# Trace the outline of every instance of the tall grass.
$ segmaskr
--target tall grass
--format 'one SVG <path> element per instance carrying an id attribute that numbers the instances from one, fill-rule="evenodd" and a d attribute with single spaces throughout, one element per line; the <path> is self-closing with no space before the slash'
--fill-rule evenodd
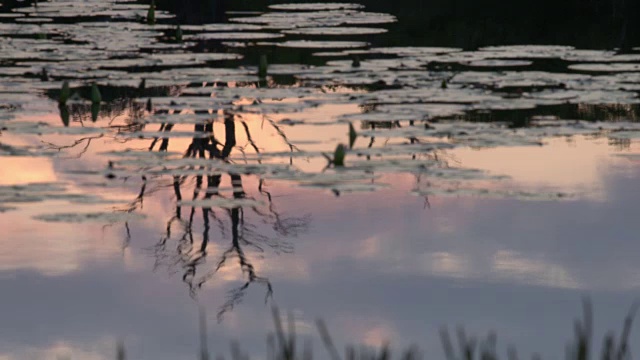
<path id="1" fill-rule="evenodd" d="M 591 302 L 584 298 L 582 319 L 575 319 L 573 338 L 567 343 L 565 360 L 626 360 L 630 360 L 629 340 L 634 318 L 640 303 L 634 303 L 624 320 L 621 332 L 618 339 L 613 331 L 609 331 L 604 337 L 599 358 L 593 351 L 593 312 Z M 453 340 L 447 327 L 441 327 L 440 336 L 445 360 L 498 360 L 505 358 L 499 355 L 496 332 L 489 332 L 483 339 L 467 334 L 462 326 L 456 329 L 456 341 Z M 267 336 L 267 360 L 313 360 L 313 354 L 308 340 L 301 345 L 296 335 L 295 322 L 292 315 L 288 313 L 286 325 L 284 324 L 278 308 L 274 307 L 272 311 L 275 332 Z M 316 323 L 317 330 L 328 356 L 332 360 L 389 360 L 393 357 L 388 343 L 377 349 L 347 345 L 343 354 L 338 350 L 327 326 L 321 318 Z M 200 349 L 199 360 L 210 360 L 207 346 L 206 316 L 200 311 Z M 425 357 L 418 347 L 412 346 L 399 353 L 395 358 L 401 360 L 420 360 Z M 239 343 L 233 340 L 230 347 L 230 360 L 249 360 L 249 355 L 243 352 Z M 519 354 L 513 346 L 506 349 L 506 360 L 520 360 Z M 123 344 L 119 343 L 117 349 L 117 360 L 127 360 Z M 542 359 L 538 354 L 533 354 L 530 359 L 535 360 Z M 441 354 L 431 354 L 428 358 L 442 358 Z M 216 360 L 224 360 L 225 356 L 219 355 Z"/>

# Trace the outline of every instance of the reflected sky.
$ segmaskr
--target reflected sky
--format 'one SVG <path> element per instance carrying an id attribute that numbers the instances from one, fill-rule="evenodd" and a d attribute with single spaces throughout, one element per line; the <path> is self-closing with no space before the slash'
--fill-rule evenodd
<path id="1" fill-rule="evenodd" d="M 322 315 L 338 341 L 378 345 L 387 340 L 397 347 L 417 343 L 428 353 L 441 356 L 437 333 L 438 326 L 462 324 L 480 334 L 496 329 L 501 344 L 514 344 L 525 354 L 540 350 L 547 358 L 561 353 L 572 331 L 571 320 L 580 313 L 580 295 L 591 294 L 595 305 L 596 335 L 607 329 L 617 329 L 640 286 L 640 271 L 636 259 L 636 240 L 640 227 L 634 216 L 640 196 L 635 189 L 640 170 L 633 161 L 612 156 L 619 151 L 603 140 L 578 138 L 570 142 L 563 139 L 548 140 L 547 147 L 488 150 L 461 150 L 451 155 L 466 165 L 511 174 L 514 183 L 527 182 L 528 186 L 579 187 L 599 195 L 558 202 L 458 197 L 417 197 L 408 192 L 417 185 L 414 175 L 387 175 L 379 181 L 394 183 L 392 188 L 372 193 L 335 196 L 329 192 L 291 187 L 287 182 L 268 181 L 267 186 L 282 217 L 306 214 L 310 220 L 308 230 L 286 239 L 292 251 L 282 252 L 267 247 L 263 252 L 247 249 L 247 255 L 256 271 L 274 285 L 272 303 L 294 312 L 300 333 L 312 337 L 319 356 L 324 356 L 312 321 Z M 123 339 L 132 358 L 174 359 L 195 356 L 198 347 L 197 316 L 199 305 L 208 310 L 210 352 L 228 354 L 228 340 L 241 339 L 246 351 L 260 358 L 264 352 L 264 337 L 272 327 L 263 285 L 250 285 L 241 301 L 218 321 L 216 314 L 224 306 L 230 291 L 243 284 L 244 275 L 234 258 L 190 297 L 180 266 L 160 262 L 154 249 L 175 209 L 170 193 L 160 192 L 147 197 L 142 210 L 148 219 L 129 223 L 129 242 L 123 225 L 50 224 L 27 219 L 31 214 L 59 205 L 52 202 L 25 206 L 2 215 L 0 220 L 11 236 L 2 238 L 3 254 L 0 269 L 0 287 L 7 290 L 0 300 L 2 309 L 0 343 L 5 359 L 42 358 L 54 354 L 93 359 L 113 359 L 116 341 Z M 229 232 L 212 235 L 207 258 L 199 271 L 211 270 L 229 245 Z M 41 167 L 43 180 L 52 180 L 64 165 L 45 162 Z M 258 179 L 244 176 L 243 186 L 249 194 L 258 186 Z M 202 221 L 194 221 L 195 242 L 201 241 Z M 256 231 L 266 233 L 272 225 L 255 221 Z M 574 172 L 563 171 L 560 161 L 575 165 Z M 509 162 L 511 155 L 528 161 Z"/>
<path id="2" fill-rule="evenodd" d="M 158 11 L 159 25 L 138 24 L 146 5 L 84 0 L 90 15 L 79 26 L 75 6 L 49 11 L 55 28 L 28 28 L 43 44 L 7 35 L 1 87 L 9 99 L 0 101 L 0 265 L 0 359 L 114 359 L 118 341 L 124 342 L 130 359 L 189 359 L 198 356 L 198 311 L 206 310 L 208 347 L 213 356 L 229 353 L 229 341 L 237 339 L 253 359 L 265 359 L 265 336 L 272 330 L 271 305 L 294 317 L 298 334 L 313 341 L 316 357 L 327 358 L 313 323 L 321 316 L 341 349 L 347 342 L 377 347 L 388 341 L 395 351 L 415 343 L 431 358 L 444 358 L 437 332 L 442 325 L 463 325 L 477 335 L 498 332 L 500 350 L 513 343 L 525 357 L 538 350 L 545 359 L 562 355 L 583 295 L 591 295 L 595 309 L 596 340 L 608 329 L 619 330 L 625 313 L 640 291 L 640 266 L 637 261 L 639 161 L 619 155 L 640 154 L 636 73 L 618 73 L 620 63 L 636 67 L 639 54 L 529 45 L 478 49 L 484 40 L 499 44 L 520 43 L 507 37 L 479 40 L 423 39 L 387 14 L 320 12 L 302 24 L 331 28 L 338 14 L 357 25 L 385 23 L 382 40 L 367 36 L 374 50 L 360 58 L 321 49 L 291 49 L 265 44 L 242 46 L 207 40 L 183 50 L 169 14 Z M 185 39 L 227 28 L 229 23 L 185 29 Z M 268 51 L 268 77 L 255 76 L 255 62 Z M 73 95 L 59 105 L 63 85 L 54 82 L 70 78 Z M 444 42 L 474 51 L 412 47 Z M 333 150 L 352 141 L 343 168 Z M 401 36 L 411 47 L 380 50 Z M 603 48 L 612 39 L 585 37 L 591 46 Z M 22 10 L 27 20 L 39 22 L 36 6 Z M 244 60 L 218 63 L 232 51 L 244 54 Z M 505 59 L 524 60 L 525 71 L 515 71 Z M 479 190 L 494 197 L 472 196 L 458 189 Z M 437 32 L 470 33 L 465 26 L 451 32 L 448 24 Z M 2 23 L 11 31 L 20 28 L 9 17 Z M 274 12 L 277 25 L 292 15 Z M 119 11 L 127 9 L 127 21 L 116 22 Z M 450 196 L 423 194 L 444 189 Z M 522 193 L 544 196 L 518 200 Z M 14 51 L 30 61 L 15 61 Z M 60 212 L 73 215 L 60 222 Z M 39 7 L 58 7 L 52 1 Z"/>

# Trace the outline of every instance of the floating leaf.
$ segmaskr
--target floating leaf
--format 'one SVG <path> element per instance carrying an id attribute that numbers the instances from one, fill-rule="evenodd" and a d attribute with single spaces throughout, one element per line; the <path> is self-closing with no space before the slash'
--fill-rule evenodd
<path id="1" fill-rule="evenodd" d="M 299 48 L 317 49 L 322 48 L 354 48 L 365 47 L 369 44 L 365 42 L 347 41 L 320 41 L 300 40 L 296 41 L 294 40 L 291 40 L 280 43 L 275 44 L 280 47 Z"/>
<path id="2" fill-rule="evenodd" d="M 0 213 L 4 213 L 10 211 L 16 210 L 17 208 L 15 207 L 0 205 Z"/>
<path id="3" fill-rule="evenodd" d="M 49 222 L 78 223 L 95 222 L 104 223 L 108 223 L 143 220 L 146 216 L 141 214 L 128 212 L 94 212 L 92 213 L 59 213 L 43 214 L 34 216 L 33 219 Z"/>
<path id="4" fill-rule="evenodd" d="M 387 184 L 377 183 L 354 183 L 350 182 L 348 183 L 325 184 L 319 183 L 304 183 L 300 185 L 300 187 L 307 188 L 323 189 L 327 189 L 331 190 L 335 192 L 343 193 L 364 192 L 373 192 L 391 187 Z"/>
<path id="5" fill-rule="evenodd" d="M 560 192 L 532 192 L 513 190 L 488 189 L 476 188 L 446 188 L 442 189 L 434 188 L 423 190 L 415 190 L 411 193 L 421 196 L 444 196 L 467 197 L 496 198 L 494 199 L 513 199 L 529 201 L 551 201 L 568 200 L 574 198 L 574 195 Z"/>
<path id="6" fill-rule="evenodd" d="M 295 3 L 285 4 L 269 5 L 269 8 L 275 10 L 282 10 L 307 11 L 334 10 L 357 9 L 363 8 L 364 6 L 360 4 L 348 3 L 334 3 L 328 2 L 326 3 Z"/>
<path id="7" fill-rule="evenodd" d="M 317 27 L 315 28 L 299 28 L 287 30 L 283 30 L 282 33 L 286 34 L 301 35 L 366 35 L 379 34 L 387 32 L 387 30 L 383 28 L 357 27 Z"/>
<path id="8" fill-rule="evenodd" d="M 253 40 L 272 39 L 281 38 L 285 36 L 279 33 L 257 32 L 219 32 L 217 33 L 200 33 L 193 35 L 189 35 L 185 37 L 186 39 L 209 40 L 221 40 L 225 41 L 236 40 Z"/>
<path id="9" fill-rule="evenodd" d="M 524 67 L 529 66 L 534 63 L 532 61 L 518 60 L 501 60 L 495 59 L 497 60 L 486 59 L 488 60 L 477 60 L 464 63 L 465 65 L 475 67 Z"/>
<path id="10" fill-rule="evenodd" d="M 264 205 L 264 203 L 253 199 L 245 198 L 235 198 L 213 197 L 204 199 L 188 200 L 183 200 L 176 202 L 180 206 L 187 206 L 209 208 L 227 208 L 227 209 L 243 207 L 254 207 Z"/>
<path id="11" fill-rule="evenodd" d="M 626 63 L 592 63 L 588 64 L 575 64 L 569 65 L 569 69 L 573 70 L 591 72 L 631 72 L 640 71 L 640 64 Z"/>

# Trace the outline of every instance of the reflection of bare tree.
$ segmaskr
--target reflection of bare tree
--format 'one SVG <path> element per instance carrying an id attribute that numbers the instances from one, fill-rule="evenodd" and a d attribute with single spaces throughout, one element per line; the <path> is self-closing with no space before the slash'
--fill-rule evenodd
<path id="1" fill-rule="evenodd" d="M 264 180 L 259 180 L 256 196 L 263 200 L 264 205 L 218 207 L 202 206 L 189 206 L 189 214 L 183 214 L 184 188 L 194 181 L 190 200 L 240 200 L 244 199 L 257 200 L 245 191 L 243 184 L 244 174 L 227 172 L 233 190 L 229 197 L 219 188 L 225 174 L 198 175 L 191 177 L 187 175 L 173 175 L 172 187 L 177 203 L 174 213 L 166 224 L 164 234 L 153 250 L 157 266 L 166 266 L 173 272 L 182 272 L 182 279 L 188 285 L 190 294 L 195 297 L 199 289 L 223 270 L 232 266 L 232 260 L 236 259 L 243 277 L 242 284 L 229 292 L 227 300 L 219 310 L 218 317 L 231 310 L 242 301 L 245 293 L 251 284 L 260 284 L 266 288 L 265 302 L 273 295 L 273 288 L 269 279 L 260 275 L 252 260 L 251 253 L 263 253 L 268 249 L 276 253 L 292 253 L 292 246 L 284 239 L 297 236 L 308 229 L 309 215 L 290 217 L 280 213 Z M 208 134 L 208 136 L 193 138 L 183 156 L 189 158 L 210 159 L 214 165 L 217 161 L 231 163 L 229 156 L 236 145 L 236 120 L 233 115 L 227 114 L 224 119 L 224 142 L 219 141 L 214 134 L 213 122 L 194 125 L 195 132 Z M 230 238 L 230 244 L 227 249 L 221 252 L 217 261 L 208 271 L 204 269 L 209 257 L 210 244 L 215 230 L 220 238 Z M 172 124 L 161 124 L 160 131 L 167 132 L 167 136 L 152 140 L 149 150 L 168 151 Z M 252 139 L 248 125 L 241 122 L 250 144 L 257 151 L 258 147 Z M 193 231 L 200 220 L 202 224 L 201 238 Z M 209 172 L 204 166 L 198 166 L 199 174 Z M 271 229 L 266 229 L 264 225 L 269 225 Z M 187 170 L 197 170 L 192 167 Z M 273 231 L 273 235 L 266 234 Z"/>
<path id="2" fill-rule="evenodd" d="M 241 286 L 231 291 L 227 301 L 220 310 L 218 314 L 219 319 L 226 312 L 232 310 L 242 299 L 245 291 L 251 283 L 255 282 L 264 284 L 267 289 L 265 300 L 266 302 L 273 292 L 271 283 L 268 279 L 257 275 L 254 266 L 247 257 L 242 246 L 247 246 L 252 247 L 261 252 L 265 250 L 255 241 L 250 240 L 251 231 L 245 227 L 244 212 L 242 208 L 235 207 L 229 210 L 229 214 L 231 221 L 232 242 L 230 248 L 223 253 L 213 273 L 210 273 L 209 276 L 218 271 L 224 266 L 228 259 L 234 256 L 238 259 L 242 273 L 247 275 L 247 281 Z M 235 174 L 230 174 L 232 179 L 233 189 L 233 197 L 237 199 L 247 196 L 242 188 L 241 177 Z M 259 233 L 252 233 L 259 239 L 264 240 L 268 240 Z M 202 286 L 207 277 L 205 277 L 198 282 L 198 287 Z"/>

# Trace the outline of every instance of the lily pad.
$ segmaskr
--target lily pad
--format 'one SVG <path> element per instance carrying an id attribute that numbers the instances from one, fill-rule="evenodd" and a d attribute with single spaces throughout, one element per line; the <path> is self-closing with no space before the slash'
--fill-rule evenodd
<path id="1" fill-rule="evenodd" d="M 493 198 L 496 199 L 513 199 L 531 201 L 554 201 L 567 200 L 574 197 L 570 194 L 559 192 L 533 192 L 513 190 L 488 189 L 476 188 L 443 188 L 439 189 L 431 188 L 432 189 L 420 190 L 415 190 L 411 193 L 421 196 L 444 196 L 467 197 Z"/>
<path id="2" fill-rule="evenodd" d="M 108 223 L 143 220 L 146 216 L 142 214 L 129 212 L 94 212 L 92 213 L 60 213 L 42 214 L 34 216 L 33 219 L 49 222 L 78 223 L 96 222 L 101 223 Z"/>
<path id="3" fill-rule="evenodd" d="M 523 59 L 532 58 L 557 58 L 561 57 L 568 52 L 574 50 L 574 47 L 569 46 L 549 45 L 507 45 L 505 46 L 493 46 L 481 48 L 479 51 L 497 54 L 497 56 L 504 58 L 525 58 Z"/>
<path id="4" fill-rule="evenodd" d="M 245 198 L 234 198 L 214 197 L 210 197 L 212 198 L 189 200 L 182 200 L 177 202 L 178 205 L 183 206 L 187 206 L 209 208 L 227 208 L 227 209 L 243 207 L 254 207 L 264 205 L 264 202 L 258 201 L 253 199 Z"/>
<path id="5" fill-rule="evenodd" d="M 500 59 L 492 60 L 488 59 L 486 60 L 480 60 L 472 61 L 465 63 L 465 65 L 475 67 L 523 67 L 530 66 L 534 62 L 523 60 L 498 60 Z"/>
<path id="6" fill-rule="evenodd" d="M 281 32 L 285 34 L 302 35 L 348 35 L 364 35 L 379 34 L 387 32 L 389 30 L 382 28 L 360 27 L 318 27 L 314 28 L 300 28 L 288 30 L 284 30 Z"/>
<path id="7" fill-rule="evenodd" d="M 194 35 L 184 36 L 185 39 L 212 40 L 253 40 L 270 39 L 281 38 L 285 36 L 283 34 L 262 32 L 219 32 L 215 33 L 199 33 Z"/>
<path id="8" fill-rule="evenodd" d="M 640 71 L 640 64 L 628 63 L 591 63 L 587 64 L 573 64 L 569 66 L 569 69 L 578 71 L 595 72 L 633 72 Z"/>
<path id="9" fill-rule="evenodd" d="M 317 49 L 328 48 L 356 48 L 365 47 L 369 45 L 369 44 L 365 42 L 349 41 L 322 41 L 300 40 L 291 40 L 280 43 L 275 44 L 280 47 L 297 48 Z"/>
<path id="10" fill-rule="evenodd" d="M 360 9 L 365 7 L 361 4 L 349 3 L 334 3 L 328 2 L 326 3 L 295 3 L 285 4 L 269 5 L 269 8 L 275 10 L 311 11 L 332 10 L 343 10 Z"/>

